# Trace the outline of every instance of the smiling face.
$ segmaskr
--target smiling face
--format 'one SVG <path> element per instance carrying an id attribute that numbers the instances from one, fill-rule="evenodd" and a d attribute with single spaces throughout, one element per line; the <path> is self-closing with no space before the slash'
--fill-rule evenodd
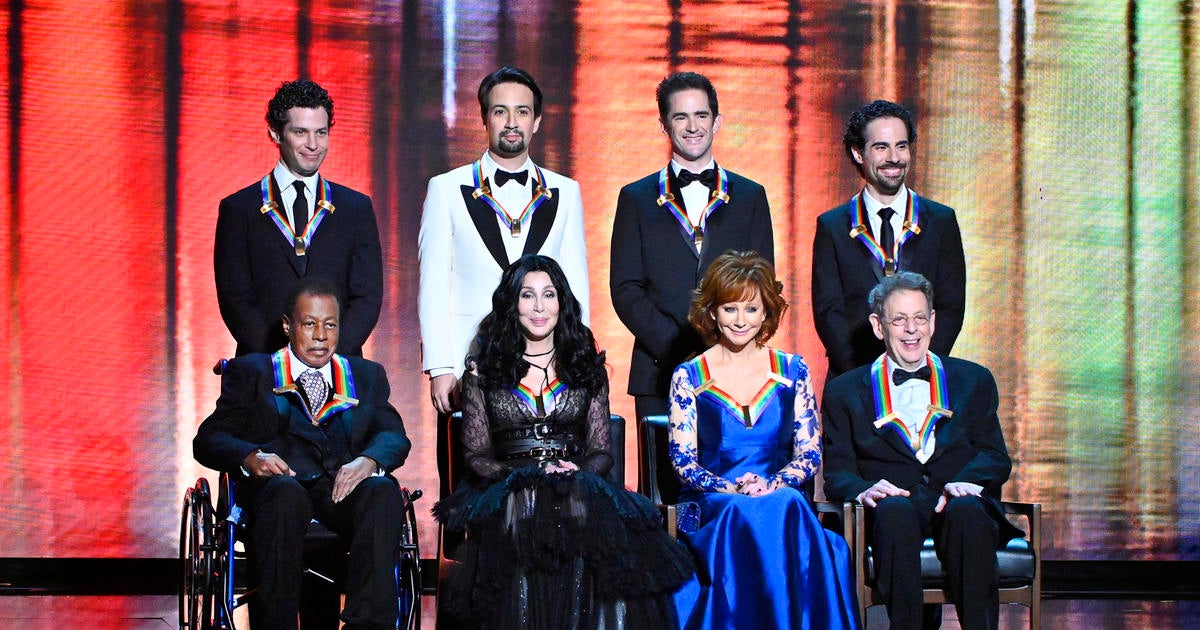
<path id="1" fill-rule="evenodd" d="M 495 85 L 488 94 L 488 107 L 483 121 L 488 134 L 490 150 L 494 157 L 501 160 L 514 162 L 513 166 L 518 166 L 519 162 L 523 162 L 529 148 L 530 141 L 539 128 L 541 117 L 535 115 L 535 98 L 531 89 L 522 83 L 508 82 Z"/>
<path id="2" fill-rule="evenodd" d="M 916 290 L 897 290 L 889 295 L 884 303 L 883 316 L 874 313 L 870 314 L 870 321 L 875 335 L 884 342 L 888 356 L 897 366 L 909 371 L 913 371 L 925 364 L 926 356 L 934 330 L 934 314 L 924 293 Z"/>
<path id="3" fill-rule="evenodd" d="M 540 271 L 531 271 L 524 276 L 518 298 L 518 316 L 520 324 L 528 341 L 540 341 L 552 335 L 557 324 L 560 306 L 559 301 L 559 293 L 546 272 Z"/>
<path id="4" fill-rule="evenodd" d="M 911 160 L 911 149 L 907 131 L 903 121 L 894 117 L 882 117 L 871 121 L 863 129 L 864 145 L 863 149 L 852 149 L 854 160 L 859 164 L 869 192 L 878 200 L 884 203 L 892 203 L 905 181 Z"/>
<path id="5" fill-rule="evenodd" d="M 283 329 L 293 353 L 304 363 L 310 367 L 319 369 L 331 361 L 337 345 L 339 332 L 339 310 L 337 298 L 331 295 L 321 295 L 303 294 L 298 297 L 292 314 L 283 318 Z"/>
<path id="6" fill-rule="evenodd" d="M 326 156 L 329 144 L 329 114 L 324 108 L 308 108 L 294 107 L 288 110 L 288 122 L 278 131 L 269 128 L 269 135 L 279 148 L 281 158 L 287 168 L 298 177 L 308 177 L 316 173 Z"/>
<path id="7" fill-rule="evenodd" d="M 713 140 L 720 127 L 721 120 L 720 116 L 713 116 L 707 95 L 703 90 L 690 88 L 673 92 L 669 97 L 669 111 L 665 120 L 660 121 L 662 132 L 670 138 L 674 159 L 687 169 L 698 170 L 707 165 L 711 158 Z"/>
<path id="8" fill-rule="evenodd" d="M 721 343 L 732 349 L 739 349 L 756 340 L 762 327 L 766 314 L 761 296 L 758 291 L 754 291 L 752 295 L 747 296 L 741 301 L 729 302 L 718 305 L 712 314 L 716 321 Z"/>

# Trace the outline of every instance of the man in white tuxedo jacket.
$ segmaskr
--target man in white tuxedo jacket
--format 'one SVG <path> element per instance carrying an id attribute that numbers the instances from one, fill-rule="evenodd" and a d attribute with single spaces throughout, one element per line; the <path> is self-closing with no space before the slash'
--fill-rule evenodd
<path id="1" fill-rule="evenodd" d="M 465 359 L 480 320 L 491 310 L 491 297 L 505 268 L 525 253 L 540 253 L 558 261 L 583 309 L 584 322 L 588 322 L 589 293 L 581 193 L 578 182 L 535 165 L 528 155 L 530 143 L 541 123 L 543 94 L 530 74 L 521 69 L 505 66 L 483 78 L 477 95 L 490 146 L 480 159 L 430 179 L 422 216 L 419 238 L 420 285 L 419 300 L 423 371 L 429 374 L 431 401 L 441 417 L 456 411 L 458 380 L 464 370 Z M 439 426 L 439 467 L 445 485 L 445 426 Z"/>

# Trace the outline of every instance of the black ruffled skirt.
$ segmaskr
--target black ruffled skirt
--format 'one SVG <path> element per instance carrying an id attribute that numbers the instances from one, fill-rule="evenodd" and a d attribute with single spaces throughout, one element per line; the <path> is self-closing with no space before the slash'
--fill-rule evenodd
<path id="1" fill-rule="evenodd" d="M 588 472 L 546 474 L 535 466 L 515 470 L 505 481 L 482 487 L 465 484 L 452 496 L 436 504 L 432 512 L 449 531 L 467 531 L 467 540 L 459 546 L 440 595 L 441 609 L 455 615 L 462 626 L 482 628 L 576 629 L 611 628 L 665 628 L 674 623 L 670 595 L 692 576 L 694 568 L 688 549 L 665 534 L 657 507 L 642 495 L 617 487 Z"/>

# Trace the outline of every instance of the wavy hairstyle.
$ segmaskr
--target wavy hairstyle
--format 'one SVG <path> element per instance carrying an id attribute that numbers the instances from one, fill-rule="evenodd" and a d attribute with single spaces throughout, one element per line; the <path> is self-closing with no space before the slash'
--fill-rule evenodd
<path id="1" fill-rule="evenodd" d="M 700 334 L 707 345 L 715 344 L 722 337 L 715 318 L 716 309 L 723 304 L 750 299 L 756 293 L 761 297 L 765 313 L 764 320 L 755 341 L 761 345 L 771 338 L 776 331 L 788 305 L 782 294 L 783 284 L 777 281 L 772 264 L 755 251 L 736 251 L 730 250 L 718 256 L 709 267 L 699 285 L 694 291 L 688 317 L 690 323 Z"/>
<path id="2" fill-rule="evenodd" d="M 326 110 L 328 117 L 328 125 L 331 130 L 334 124 L 333 100 L 325 89 L 315 82 L 307 79 L 300 79 L 295 81 L 285 82 L 281 84 L 268 104 L 267 112 L 265 117 L 271 129 L 280 132 L 289 121 L 288 111 L 293 108 L 322 108 Z"/>
<path id="3" fill-rule="evenodd" d="M 473 364 L 480 377 L 481 386 L 486 390 L 515 386 L 531 367 L 523 357 L 527 339 L 519 321 L 518 302 L 525 275 L 538 271 L 547 273 L 557 292 L 559 308 L 557 323 L 552 333 L 556 355 L 554 360 L 558 379 L 571 388 L 580 388 L 595 396 L 608 382 L 603 352 L 598 352 L 592 332 L 582 323 L 581 309 L 558 263 L 550 257 L 534 254 L 526 254 L 506 268 L 492 298 L 492 311 L 481 321 L 467 361 L 468 367 Z"/>

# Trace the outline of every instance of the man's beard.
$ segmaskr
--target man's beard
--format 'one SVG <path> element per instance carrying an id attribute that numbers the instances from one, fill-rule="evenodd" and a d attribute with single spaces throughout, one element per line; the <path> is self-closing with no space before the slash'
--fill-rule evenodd
<path id="1" fill-rule="evenodd" d="M 508 141 L 502 138 L 497 141 L 496 152 L 503 157 L 514 157 L 523 153 L 526 149 L 526 144 L 523 136 L 515 141 Z"/>

